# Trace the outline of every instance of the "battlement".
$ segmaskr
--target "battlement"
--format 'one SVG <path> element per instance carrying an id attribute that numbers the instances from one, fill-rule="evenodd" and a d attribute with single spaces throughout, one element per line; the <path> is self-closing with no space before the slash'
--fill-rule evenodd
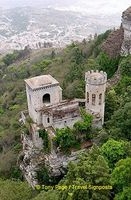
<path id="1" fill-rule="evenodd" d="M 98 70 L 94 71 L 95 70 L 92 70 L 85 73 L 85 81 L 89 84 L 94 85 L 98 85 L 105 84 L 107 81 L 107 73 L 102 71 L 99 72 Z"/>

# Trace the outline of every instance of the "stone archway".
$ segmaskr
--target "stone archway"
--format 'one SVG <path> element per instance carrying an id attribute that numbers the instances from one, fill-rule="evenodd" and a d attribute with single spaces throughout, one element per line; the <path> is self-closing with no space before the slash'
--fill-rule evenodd
<path id="1" fill-rule="evenodd" d="M 43 95 L 43 103 L 45 104 L 50 103 L 50 94 L 46 93 L 47 94 Z"/>

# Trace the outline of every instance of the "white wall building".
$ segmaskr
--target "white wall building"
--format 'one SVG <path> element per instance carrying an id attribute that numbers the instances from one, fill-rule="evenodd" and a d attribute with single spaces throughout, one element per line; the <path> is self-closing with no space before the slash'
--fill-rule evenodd
<path id="1" fill-rule="evenodd" d="M 67 126 L 69 127 L 73 127 L 74 123 L 81 120 L 79 104 L 79 99 L 71 100 L 62 100 L 62 90 L 60 86 L 58 81 L 54 79 L 51 75 L 41 75 L 43 76 L 38 76 L 25 80 L 28 105 L 28 109 L 29 115 L 33 121 L 35 123 L 39 126 L 43 126 L 45 128 L 51 127 L 56 128 L 62 128 Z M 103 126 L 104 120 L 105 97 L 106 84 L 107 80 L 107 74 L 102 71 L 98 72 L 98 71 L 94 72 L 92 69 L 91 73 L 89 70 L 85 75 L 86 86 L 85 93 L 85 106 L 87 113 L 91 113 L 94 117 L 94 124 L 99 127 Z"/>
<path id="2" fill-rule="evenodd" d="M 62 98 L 62 90 L 60 86 L 58 81 L 54 79 L 51 75 L 42 75 L 25 80 L 26 84 L 26 89 L 28 105 L 28 109 L 29 115 L 33 121 L 34 122 L 38 125 L 43 125 L 45 129 L 46 128 L 51 126 L 54 128 L 62 128 L 67 126 L 72 127 L 73 127 L 73 125 L 76 121 L 81 120 L 79 108 L 79 104 L 76 100 L 68 101 L 70 100 L 63 101 Z"/>

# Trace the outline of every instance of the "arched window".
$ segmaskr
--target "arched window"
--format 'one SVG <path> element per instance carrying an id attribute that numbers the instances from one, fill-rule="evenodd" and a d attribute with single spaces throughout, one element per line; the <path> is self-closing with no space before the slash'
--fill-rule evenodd
<path id="1" fill-rule="evenodd" d="M 92 94 L 92 105 L 95 105 L 96 97 L 96 95 L 94 94 Z"/>
<path id="2" fill-rule="evenodd" d="M 103 93 L 99 94 L 99 105 L 103 104 L 102 103 L 102 94 Z"/>
<path id="3" fill-rule="evenodd" d="M 47 123 L 50 123 L 50 118 L 48 116 L 47 121 Z"/>
<path id="4" fill-rule="evenodd" d="M 50 103 L 50 93 L 49 95 L 48 93 L 44 95 L 43 98 L 43 103 Z"/>
<path id="5" fill-rule="evenodd" d="M 87 103 L 89 103 L 89 92 L 87 92 Z"/>

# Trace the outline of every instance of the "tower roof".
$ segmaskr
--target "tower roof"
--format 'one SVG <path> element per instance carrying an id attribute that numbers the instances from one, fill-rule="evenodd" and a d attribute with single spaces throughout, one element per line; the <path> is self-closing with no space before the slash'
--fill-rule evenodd
<path id="1" fill-rule="evenodd" d="M 105 84 L 107 80 L 107 76 L 106 72 L 101 71 L 99 72 L 98 70 L 94 71 L 92 70 L 85 73 L 85 80 L 90 84 L 96 85 L 97 83 L 97 85 L 101 84 Z"/>
<path id="2" fill-rule="evenodd" d="M 94 80 L 98 79 L 103 78 L 103 74 L 101 74 L 98 72 L 94 72 L 90 74 L 90 78 L 94 79 Z"/>
<path id="3" fill-rule="evenodd" d="M 32 89 L 36 89 L 45 87 L 50 85 L 59 84 L 59 82 L 50 75 L 40 75 L 42 76 L 38 76 L 31 78 L 25 80 L 26 84 Z"/>

